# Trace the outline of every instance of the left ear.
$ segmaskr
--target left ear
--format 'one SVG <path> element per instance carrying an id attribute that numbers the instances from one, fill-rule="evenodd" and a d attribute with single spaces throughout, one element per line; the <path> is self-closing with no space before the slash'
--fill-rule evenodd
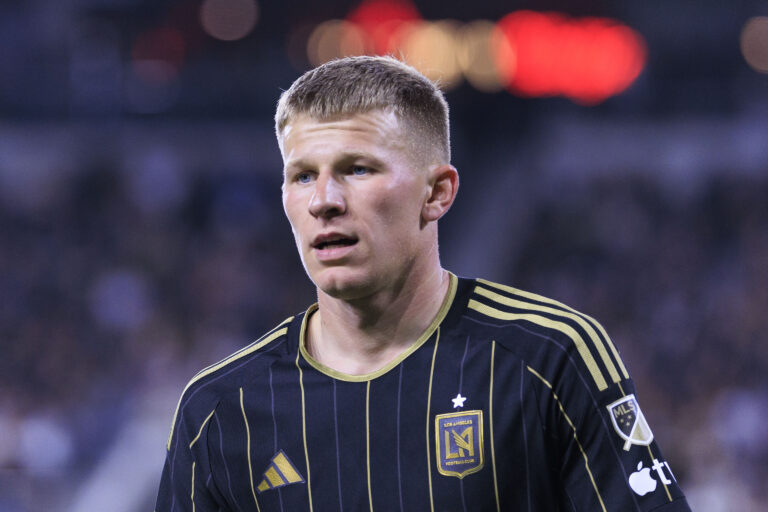
<path id="1" fill-rule="evenodd" d="M 437 221 L 449 210 L 455 199 L 459 185 L 459 178 L 457 169 L 449 164 L 443 164 L 430 169 L 429 172 L 429 182 L 428 196 L 422 208 L 422 217 L 425 222 Z"/>

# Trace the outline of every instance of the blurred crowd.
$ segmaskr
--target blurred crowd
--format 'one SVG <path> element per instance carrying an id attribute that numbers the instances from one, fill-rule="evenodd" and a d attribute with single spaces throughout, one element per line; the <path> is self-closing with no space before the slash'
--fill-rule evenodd
<path id="1" fill-rule="evenodd" d="M 161 145 L 150 151 L 136 169 L 108 157 L 78 161 L 67 175 L 45 190 L 23 173 L 0 171 L 0 333 L 4 355 L 0 360 L 0 511 L 95 510 L 114 499 L 115 479 L 120 480 L 121 501 L 135 505 L 109 506 L 103 510 L 151 510 L 173 408 L 184 382 L 199 369 L 228 354 L 313 301 L 313 290 L 302 270 L 280 202 L 280 168 L 252 169 L 237 164 L 185 166 L 177 153 Z M 502 275 L 486 276 L 559 299 L 598 318 L 612 336 L 637 384 L 641 405 L 675 474 L 696 511 L 758 510 L 765 501 L 768 473 L 768 345 L 764 340 L 768 299 L 768 177 L 730 176 L 726 169 L 685 194 L 673 194 L 650 173 L 588 178 L 575 187 L 529 176 L 526 226 Z M 442 231 L 455 241 L 457 221 L 479 207 L 461 198 L 446 220 Z M 482 217 L 504 216 L 506 212 L 488 210 Z M 265 137 L 254 144 L 275 144 Z"/>
<path id="2" fill-rule="evenodd" d="M 703 183 L 689 198 L 673 194 L 648 178 L 597 180 L 581 191 L 564 191 L 538 207 L 531 236 L 524 244 L 520 261 L 512 274 L 523 288 L 544 290 L 599 317 L 619 347 L 638 387 L 638 397 L 664 452 L 695 511 L 763 510 L 768 477 L 768 346 L 765 342 L 768 305 L 768 237 L 768 178 L 732 178 L 726 174 Z"/>
<path id="3" fill-rule="evenodd" d="M 253 169 L 243 173 L 235 164 L 224 169 L 184 169 L 171 148 L 146 149 L 139 169 L 127 168 L 124 161 L 84 158 L 71 172 L 52 162 L 52 173 L 66 176 L 41 181 L 29 177 L 35 170 L 8 164 L 0 172 L 0 296 L 0 334 L 4 353 L 0 361 L 0 511 L 65 510 L 137 415 L 142 415 L 153 392 L 168 386 L 157 413 L 163 433 L 148 433 L 156 459 L 150 480 L 156 487 L 164 453 L 163 443 L 181 387 L 198 369 L 226 355 L 312 301 L 314 295 L 292 250 L 292 236 L 282 217 L 279 168 L 267 179 Z M 52 146 L 38 151 L 60 153 Z"/>

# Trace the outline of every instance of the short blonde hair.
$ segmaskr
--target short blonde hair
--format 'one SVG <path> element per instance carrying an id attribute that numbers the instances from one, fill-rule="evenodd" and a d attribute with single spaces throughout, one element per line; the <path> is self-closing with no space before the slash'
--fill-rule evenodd
<path id="1" fill-rule="evenodd" d="M 280 97 L 275 118 L 275 127 L 278 141 L 282 143 L 283 129 L 295 118 L 302 115 L 321 120 L 339 116 L 346 116 L 378 110 L 393 111 L 408 131 L 408 136 L 428 145 L 435 150 L 435 157 L 443 163 L 450 163 L 450 144 L 448 106 L 443 94 L 437 86 L 414 68 L 392 57 L 386 56 L 355 56 L 331 61 L 304 73 Z"/>

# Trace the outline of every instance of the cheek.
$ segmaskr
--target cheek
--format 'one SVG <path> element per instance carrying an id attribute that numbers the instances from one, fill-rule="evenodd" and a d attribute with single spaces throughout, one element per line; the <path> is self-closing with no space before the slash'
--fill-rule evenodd
<path id="1" fill-rule="evenodd" d="M 421 203 L 420 198 L 412 183 L 407 183 L 400 186 L 389 187 L 370 201 L 377 213 L 377 219 L 382 229 L 392 238 L 398 239 L 409 238 L 411 231 L 418 231 L 421 215 Z"/>
<path id="2" fill-rule="evenodd" d="M 299 215 L 300 211 L 300 207 L 298 199 L 295 194 L 283 193 L 282 199 L 284 212 L 291 226 L 294 235 L 298 241 L 301 216 Z"/>

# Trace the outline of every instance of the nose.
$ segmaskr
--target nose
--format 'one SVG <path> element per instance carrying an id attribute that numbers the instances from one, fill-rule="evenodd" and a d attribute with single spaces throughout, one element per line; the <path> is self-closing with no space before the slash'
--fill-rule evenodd
<path id="1" fill-rule="evenodd" d="M 344 213 L 346 209 L 346 205 L 341 184 L 333 176 L 326 173 L 320 173 L 316 179 L 313 193 L 309 205 L 309 211 L 315 217 L 321 217 L 330 218 Z"/>

